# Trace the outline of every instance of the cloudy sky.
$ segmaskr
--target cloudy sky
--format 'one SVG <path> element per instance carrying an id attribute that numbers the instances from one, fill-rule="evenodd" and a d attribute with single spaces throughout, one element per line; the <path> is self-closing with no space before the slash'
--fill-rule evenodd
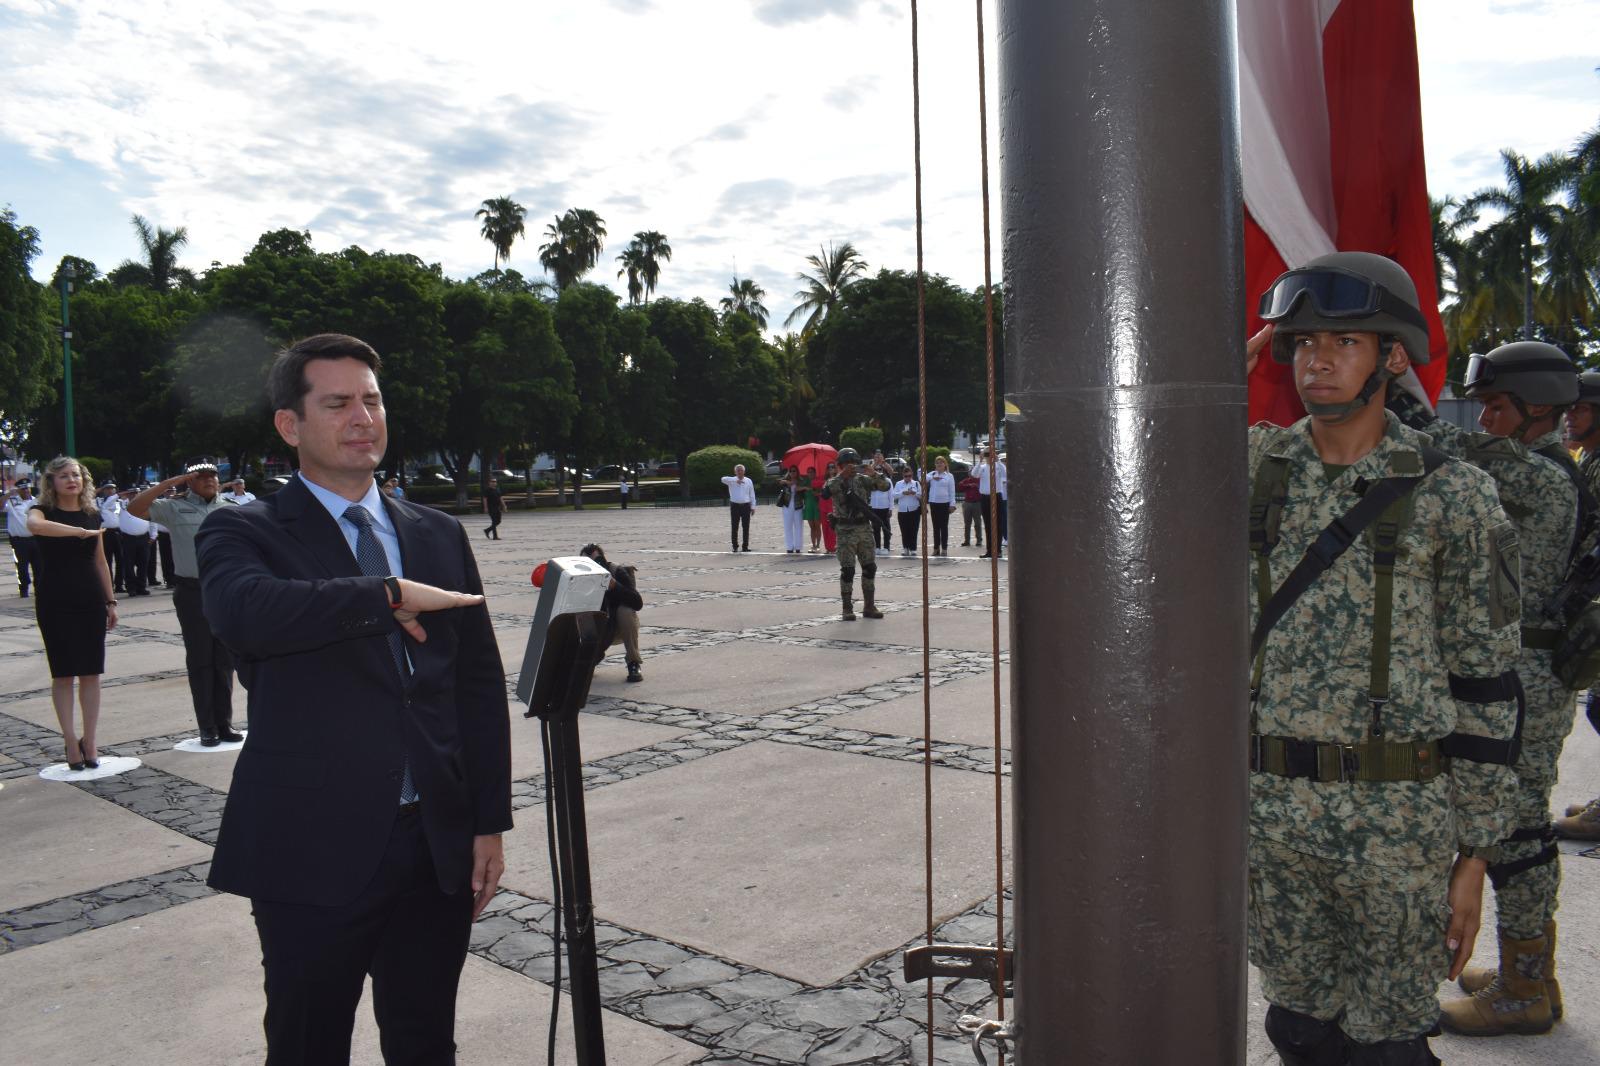
<path id="1" fill-rule="evenodd" d="M 793 275 L 823 242 L 852 240 L 874 268 L 914 266 L 908 0 L 457 0 L 453 3 L 361 0 L 0 0 L 0 200 L 42 233 L 35 275 L 47 277 L 62 254 L 82 255 L 107 270 L 137 251 L 128 215 L 189 229 L 185 266 L 238 261 L 264 230 L 306 228 L 321 251 L 352 245 L 414 253 L 459 278 L 489 268 L 492 254 L 471 214 L 486 197 L 510 195 L 528 208 L 528 236 L 513 249 L 510 265 L 535 276 L 543 226 L 570 205 L 596 209 L 611 234 L 597 279 L 619 286 L 612 258 L 635 230 L 662 230 L 674 248 L 659 294 L 717 300 L 735 272 L 766 287 L 775 327 L 792 305 Z M 1461 195 L 1498 180 L 1500 147 L 1536 154 L 1564 148 L 1600 120 L 1600 0 L 1416 0 L 1430 190 Z M 973 5 L 923 0 L 921 8 L 927 266 L 971 287 L 982 280 Z"/>

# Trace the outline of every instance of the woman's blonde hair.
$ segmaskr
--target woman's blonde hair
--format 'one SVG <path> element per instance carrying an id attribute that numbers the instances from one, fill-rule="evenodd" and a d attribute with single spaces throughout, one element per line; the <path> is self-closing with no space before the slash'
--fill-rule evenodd
<path id="1" fill-rule="evenodd" d="M 40 480 L 38 499 L 41 509 L 59 508 L 59 498 L 55 489 L 53 477 L 71 466 L 76 467 L 80 477 L 79 505 L 86 513 L 98 510 L 91 478 L 87 469 L 78 459 L 66 456 L 58 456 L 47 465 Z"/>

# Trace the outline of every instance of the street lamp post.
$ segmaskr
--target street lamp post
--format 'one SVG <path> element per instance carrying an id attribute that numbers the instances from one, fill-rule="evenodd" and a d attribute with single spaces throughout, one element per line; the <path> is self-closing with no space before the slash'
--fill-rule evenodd
<path id="1" fill-rule="evenodd" d="M 75 273 L 73 266 L 70 262 L 63 266 L 61 273 L 61 307 L 64 378 L 64 401 L 65 409 L 64 432 L 65 455 L 76 456 L 73 398 L 72 389 L 71 342 L 72 336 L 69 317 L 69 295 L 72 290 Z"/>

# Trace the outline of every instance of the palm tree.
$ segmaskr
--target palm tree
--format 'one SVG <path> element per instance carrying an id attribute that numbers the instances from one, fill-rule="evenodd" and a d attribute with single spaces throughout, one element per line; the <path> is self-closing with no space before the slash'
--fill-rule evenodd
<path id="1" fill-rule="evenodd" d="M 661 263 L 671 259 L 672 249 L 665 236 L 657 231 L 641 231 L 635 233 L 633 243 L 639 247 L 641 254 L 641 277 L 644 284 L 646 303 L 656 288 L 659 279 Z"/>
<path id="2" fill-rule="evenodd" d="M 590 209 L 570 208 L 564 215 L 558 216 L 546 228 L 547 243 L 539 248 L 540 263 L 553 275 L 558 290 L 565 289 L 598 263 L 606 232 L 604 220 Z"/>
<path id="3" fill-rule="evenodd" d="M 622 266 L 617 275 L 619 277 L 626 275 L 629 303 L 636 305 L 640 303 L 644 290 L 643 273 L 644 267 L 642 250 L 636 241 L 631 243 L 616 259 Z"/>
<path id="4" fill-rule="evenodd" d="M 483 219 L 480 234 L 493 245 L 495 252 L 494 269 L 498 270 L 501 259 L 508 261 L 513 242 L 525 234 L 525 223 L 526 209 L 509 197 L 498 197 L 484 200 L 474 217 Z"/>
<path id="5" fill-rule="evenodd" d="M 830 242 L 826 249 L 819 249 L 819 254 L 806 257 L 814 273 L 798 272 L 797 277 L 806 286 L 794 294 L 798 304 L 785 320 L 786 327 L 805 315 L 802 334 L 809 336 L 836 306 L 839 298 L 845 288 L 864 273 L 867 265 L 851 242 L 847 241 L 836 247 Z"/>
<path id="6" fill-rule="evenodd" d="M 109 276 L 120 286 L 143 285 L 161 292 L 169 291 L 174 282 L 191 285 L 195 282 L 194 273 L 176 264 L 177 251 L 189 242 L 186 227 L 181 226 L 171 230 L 152 226 L 144 217 L 134 214 L 131 221 L 136 231 L 144 261 L 127 260 L 114 269 Z"/>
<path id="7" fill-rule="evenodd" d="M 790 333 L 781 338 L 774 352 L 780 388 L 775 409 L 787 417 L 792 444 L 812 438 L 809 423 L 809 408 L 817 394 L 808 376 L 806 343 L 803 336 Z"/>
<path id="8" fill-rule="evenodd" d="M 734 277 L 729 288 L 730 296 L 722 298 L 720 304 L 726 316 L 735 313 L 743 313 L 751 317 L 762 329 L 766 328 L 768 317 L 768 309 L 760 302 L 766 294 L 765 290 L 751 279 L 741 279 Z"/>
<path id="9" fill-rule="evenodd" d="M 1501 154 L 1507 187 L 1483 189 L 1471 196 L 1461 205 L 1464 211 L 1476 212 L 1483 207 L 1498 209 L 1503 216 L 1486 229 L 1502 231 L 1514 238 L 1523 297 L 1522 337 L 1532 339 L 1535 319 L 1535 285 L 1545 252 L 1544 243 L 1550 240 L 1563 221 L 1567 208 L 1553 201 L 1566 182 L 1570 168 L 1566 158 L 1556 152 L 1531 162 L 1514 150 L 1502 149 Z"/>

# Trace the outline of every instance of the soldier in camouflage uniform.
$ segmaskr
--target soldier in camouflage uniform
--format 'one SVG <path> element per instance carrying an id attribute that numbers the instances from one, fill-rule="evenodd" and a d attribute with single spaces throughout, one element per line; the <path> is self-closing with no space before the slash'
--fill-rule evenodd
<path id="1" fill-rule="evenodd" d="M 872 491 L 887 491 L 890 486 L 881 466 L 869 473 L 856 471 L 859 457 L 855 449 L 845 448 L 838 453 L 839 474 L 825 483 L 823 490 L 833 504 L 833 510 L 827 519 L 833 523 L 837 538 L 836 555 L 839 562 L 843 620 L 855 621 L 852 602 L 855 569 L 859 561 L 862 571 L 861 583 L 864 617 L 871 619 L 883 618 L 875 605 L 875 579 L 876 567 L 870 498 Z"/>
<path id="2" fill-rule="evenodd" d="M 1474 968 L 1462 976 L 1461 985 L 1474 998 L 1444 1003 L 1440 1022 L 1447 1031 L 1476 1036 L 1547 1032 L 1562 1009 L 1554 961 L 1555 923 L 1560 867 L 1549 811 L 1559 756 L 1574 719 L 1575 695 L 1552 672 L 1552 657 L 1562 622 L 1545 617 L 1545 608 L 1566 577 L 1580 536 L 1578 471 L 1561 443 L 1562 412 L 1578 398 L 1578 370 L 1558 348 L 1538 342 L 1517 342 L 1469 360 L 1465 394 L 1485 404 L 1479 422 L 1486 432 L 1470 433 L 1434 417 L 1421 401 L 1404 392 L 1389 399 L 1390 408 L 1408 425 L 1429 435 L 1436 446 L 1481 468 L 1494 478 L 1502 505 L 1517 526 L 1521 558 L 1522 646 L 1516 668 L 1526 694 L 1526 714 L 1517 763 L 1518 795 L 1515 827 L 1488 873 L 1496 889 L 1500 952 L 1499 969 Z"/>
<path id="3" fill-rule="evenodd" d="M 1411 281 L 1396 263 L 1367 253 L 1336 253 L 1280 277 L 1261 302 L 1270 327 L 1251 340 L 1251 359 L 1270 338 L 1274 358 L 1289 364 L 1309 416 L 1288 429 L 1259 425 L 1250 430 L 1252 631 L 1309 548 L 1378 485 L 1408 489 L 1277 617 L 1252 665 L 1249 870 L 1250 958 L 1260 969 L 1268 1035 L 1285 1066 L 1431 1066 L 1439 982 L 1463 968 L 1476 938 L 1488 850 L 1508 833 L 1515 781 L 1508 764 L 1518 711 L 1514 663 L 1520 618 L 1516 533 L 1483 472 L 1441 456 L 1382 407 L 1388 382 L 1428 355 L 1427 330 Z"/>
<path id="4" fill-rule="evenodd" d="M 1580 388 L 1579 399 L 1568 410 L 1566 416 L 1566 442 L 1569 448 L 1581 448 L 1583 454 L 1579 468 L 1584 482 L 1593 496 L 1600 499 L 1600 371 L 1586 371 L 1579 375 Z M 1565 810 L 1565 816 L 1554 820 L 1556 835 L 1568 839 L 1587 841 L 1600 841 L 1600 796 L 1587 803 L 1571 805 Z M 1600 695 L 1592 689 L 1587 695 L 1587 718 L 1600 731 Z"/>

